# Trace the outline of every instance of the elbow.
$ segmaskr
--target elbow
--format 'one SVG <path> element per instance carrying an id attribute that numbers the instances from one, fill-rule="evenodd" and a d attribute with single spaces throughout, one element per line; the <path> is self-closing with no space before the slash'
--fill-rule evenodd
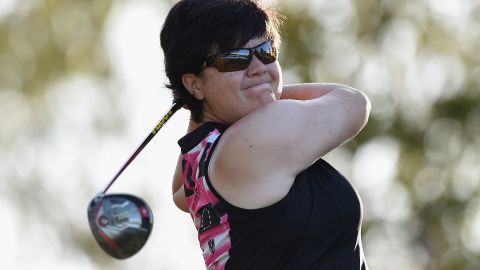
<path id="1" fill-rule="evenodd" d="M 371 108 L 371 104 L 369 98 L 365 94 L 360 91 L 356 90 L 354 95 L 351 113 L 351 119 L 353 120 L 352 127 L 354 136 L 358 134 L 365 126 L 367 124 L 370 113 Z"/>
<path id="2" fill-rule="evenodd" d="M 187 205 L 186 199 L 183 186 L 182 187 L 175 192 L 174 191 L 173 198 L 174 204 L 181 210 L 188 213 L 189 211 Z"/>
<path id="3" fill-rule="evenodd" d="M 360 93 L 362 96 L 361 112 L 362 118 L 362 128 L 365 126 L 368 121 L 371 109 L 371 103 L 369 99 L 364 93 L 360 92 Z"/>
<path id="4" fill-rule="evenodd" d="M 338 106 L 343 107 L 342 114 L 342 120 L 345 133 L 344 134 L 348 137 L 347 140 L 352 138 L 356 136 L 364 127 L 368 121 L 369 116 L 371 108 L 371 104 L 369 98 L 361 91 L 346 85 L 337 85 L 337 89 L 335 89 L 338 94 Z"/>

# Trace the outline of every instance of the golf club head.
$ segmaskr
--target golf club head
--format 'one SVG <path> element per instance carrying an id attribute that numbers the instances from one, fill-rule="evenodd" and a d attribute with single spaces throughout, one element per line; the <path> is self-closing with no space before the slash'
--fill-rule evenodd
<path id="1" fill-rule="evenodd" d="M 93 198 L 88 206 L 88 218 L 90 227 L 95 239 L 102 249 L 111 256 L 115 258 L 122 259 L 130 257 L 135 254 L 143 247 L 151 232 L 153 225 L 153 215 L 151 210 L 147 203 L 141 199 L 135 196 L 127 194 L 100 194 Z"/>

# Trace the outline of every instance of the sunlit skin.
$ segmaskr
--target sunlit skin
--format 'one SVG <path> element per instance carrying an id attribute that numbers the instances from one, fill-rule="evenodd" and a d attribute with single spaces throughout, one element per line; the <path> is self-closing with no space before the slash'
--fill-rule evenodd
<path id="1" fill-rule="evenodd" d="M 200 100 L 204 101 L 204 122 L 210 121 L 225 122 L 223 123 L 233 124 L 244 116 L 262 106 L 280 98 L 282 90 L 282 85 L 281 68 L 278 61 L 265 65 L 254 55 L 252 60 L 247 69 L 239 71 L 229 72 L 221 72 L 213 67 L 208 67 L 199 75 L 188 74 L 184 75 L 183 81 L 190 93 Z M 244 44 L 243 48 L 251 48 L 257 46 L 266 41 L 266 39 L 260 38 L 255 38 Z"/>
<path id="2" fill-rule="evenodd" d="M 284 197 L 289 190 L 297 174 L 304 170 L 320 157 L 355 136 L 363 127 L 367 121 L 370 108 L 368 99 L 360 91 L 344 85 L 323 83 L 300 84 L 283 86 L 280 67 L 278 61 L 265 65 L 254 56 L 249 66 L 244 70 L 232 72 L 220 72 L 214 67 L 207 68 L 200 75 L 190 74 L 183 75 L 183 83 L 191 95 L 204 102 L 203 122 L 214 121 L 230 124 L 228 130 L 223 133 L 212 155 L 208 171 L 212 185 L 230 203 L 241 208 L 254 209 L 271 205 Z M 173 184 L 174 201 L 180 209 L 188 212 L 182 183 L 181 158 L 179 158 Z M 243 46 L 249 48 L 255 47 L 266 41 L 265 39 L 252 39 Z M 190 122 L 187 132 L 191 132 L 203 123 Z"/>

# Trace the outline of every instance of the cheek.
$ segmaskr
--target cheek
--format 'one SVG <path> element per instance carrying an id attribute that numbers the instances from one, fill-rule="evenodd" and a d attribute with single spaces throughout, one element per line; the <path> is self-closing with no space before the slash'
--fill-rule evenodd
<path id="1" fill-rule="evenodd" d="M 276 78 L 278 82 L 279 80 L 279 83 L 282 83 L 282 72 L 280 64 L 279 64 L 277 60 L 275 67 L 277 68 L 275 68 L 276 70 Z"/>
<path id="2" fill-rule="evenodd" d="M 226 84 L 227 84 L 233 87 L 239 88 L 241 84 L 244 77 L 244 71 L 234 71 L 236 72 L 231 72 L 225 73 L 226 75 L 225 80 Z"/>
<path id="3" fill-rule="evenodd" d="M 239 87 L 239 82 L 240 80 L 236 77 L 239 77 L 238 74 L 234 74 L 237 72 L 230 72 L 226 73 L 218 73 L 209 77 L 208 80 L 206 87 L 210 90 L 211 94 L 224 96 L 228 91 L 231 91 Z"/>
<path id="4" fill-rule="evenodd" d="M 242 71 L 237 71 L 239 72 L 232 72 L 224 73 L 224 75 L 221 80 L 221 83 L 219 91 L 222 91 L 224 95 L 236 96 L 240 94 L 240 92 L 244 75 L 243 76 Z"/>
<path id="5" fill-rule="evenodd" d="M 276 98 L 279 100 L 282 92 L 283 82 L 281 66 L 279 65 L 278 61 L 276 61 L 274 70 L 271 76 L 276 83 L 277 84 L 277 88 L 275 94 Z"/>

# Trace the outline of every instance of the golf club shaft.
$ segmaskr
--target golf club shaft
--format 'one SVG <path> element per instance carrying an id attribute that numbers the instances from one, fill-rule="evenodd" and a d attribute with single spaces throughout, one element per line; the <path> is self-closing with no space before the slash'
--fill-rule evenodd
<path id="1" fill-rule="evenodd" d="M 136 150 L 131 156 L 125 163 L 113 178 L 104 189 L 102 193 L 104 195 L 107 191 L 116 180 L 129 165 L 144 148 L 158 132 L 163 126 L 171 117 L 176 111 L 182 107 L 182 103 L 178 100 L 174 100 L 173 104 L 169 110 L 159 122 L 152 131 L 144 140 Z"/>

